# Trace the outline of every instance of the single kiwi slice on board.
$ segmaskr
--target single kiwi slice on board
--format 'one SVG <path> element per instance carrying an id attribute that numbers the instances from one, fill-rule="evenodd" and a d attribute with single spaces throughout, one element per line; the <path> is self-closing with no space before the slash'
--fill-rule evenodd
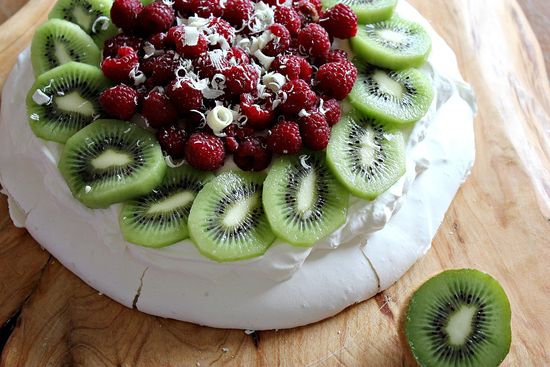
<path id="1" fill-rule="evenodd" d="M 430 79 L 421 71 L 413 68 L 397 71 L 383 69 L 361 61 L 356 58 L 354 62 L 358 70 L 358 77 L 353 89 L 349 96 L 349 100 L 353 106 L 362 113 L 373 117 L 385 123 L 392 124 L 409 124 L 417 122 L 427 113 L 433 99 L 433 91 Z"/>
<path id="2" fill-rule="evenodd" d="M 346 222 L 349 193 L 334 177 L 327 165 L 324 153 L 312 153 L 307 155 L 297 156 L 287 156 L 279 158 L 271 168 L 264 184 L 263 195 L 264 208 L 272 228 L 278 237 L 296 246 L 311 246 L 336 230 Z"/>
<path id="3" fill-rule="evenodd" d="M 228 171 L 221 174 L 207 184 L 198 194 L 192 206 L 188 222 L 190 236 L 201 253 L 205 256 L 219 262 L 225 262 L 243 260 L 263 255 L 274 241 L 275 237 L 271 229 L 262 205 L 262 188 L 265 174 L 259 173 L 244 173 L 233 171 Z"/>
<path id="4" fill-rule="evenodd" d="M 99 47 L 103 46 L 104 41 L 112 37 L 118 33 L 118 29 L 111 21 L 110 16 L 110 12 L 113 0 L 58 0 L 49 14 L 49 19 L 63 19 L 73 23 L 81 27 L 85 32 L 91 36 Z"/>
<path id="5" fill-rule="evenodd" d="M 380 67 L 397 70 L 413 67 L 419 67 L 424 64 L 431 50 L 431 38 L 421 25 L 396 17 L 376 23 L 359 26 L 357 35 L 350 40 L 353 51 L 361 58 L 369 63 Z"/>
<path id="6" fill-rule="evenodd" d="M 325 8 L 330 8 L 334 6 L 338 3 L 342 3 L 350 6 L 357 16 L 359 24 L 364 24 L 373 23 L 388 19 L 393 15 L 395 8 L 397 4 L 397 0 L 322 0 L 322 3 Z"/>
<path id="7" fill-rule="evenodd" d="M 35 75 L 38 76 L 49 70 L 72 61 L 98 66 L 101 58 L 101 52 L 90 36 L 83 31 L 80 27 L 70 22 L 58 19 L 53 19 L 44 23 L 37 29 L 32 41 L 31 50 L 31 59 Z"/>
<path id="8" fill-rule="evenodd" d="M 124 202 L 147 194 L 151 192 L 162 183 L 167 169 L 160 145 L 153 134 L 131 123 L 117 120 L 97 120 L 80 131 L 69 139 L 64 148 L 59 164 L 59 168 L 75 198 L 90 208 L 105 208 L 115 203 Z"/>
<path id="9" fill-rule="evenodd" d="M 98 99 L 100 93 L 110 85 L 110 81 L 105 77 L 99 68 L 82 63 L 70 62 L 46 72 L 38 77 L 28 94 L 26 100 L 30 126 L 37 137 L 63 143 L 70 137 L 100 116 L 101 108 Z"/>
<path id="10" fill-rule="evenodd" d="M 389 129 L 377 120 L 362 115 L 356 111 L 352 111 L 343 117 L 338 124 L 333 127 L 327 151 L 327 159 L 328 165 L 337 179 L 355 196 L 368 200 L 373 200 L 386 191 L 406 172 L 405 146 L 403 133 L 395 129 Z"/>
<path id="11" fill-rule="evenodd" d="M 187 223 L 192 204 L 195 198 L 207 182 L 214 178 L 213 174 L 199 171 L 186 165 L 175 168 L 168 168 L 166 175 L 161 185 L 146 195 L 126 203 L 121 212 L 120 221 L 121 229 L 125 239 L 130 242 L 141 246 L 158 248 L 174 244 L 189 237 L 189 232 Z"/>
<path id="12" fill-rule="evenodd" d="M 447 270 L 426 282 L 412 296 L 402 324 L 404 333 L 412 354 L 419 365 L 427 367 L 447 367 L 475 366 L 494 367 L 500 365 L 508 353 L 511 342 L 511 313 L 510 304 L 504 291 L 498 282 L 489 275 L 473 269 Z"/>

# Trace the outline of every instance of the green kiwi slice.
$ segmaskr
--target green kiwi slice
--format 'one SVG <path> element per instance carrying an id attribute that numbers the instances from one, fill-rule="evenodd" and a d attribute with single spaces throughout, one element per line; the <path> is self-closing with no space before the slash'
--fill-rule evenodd
<path id="1" fill-rule="evenodd" d="M 403 133 L 394 129 L 389 129 L 375 119 L 363 116 L 355 111 L 353 111 L 343 117 L 338 124 L 333 127 L 327 151 L 327 159 L 328 165 L 337 179 L 355 196 L 368 200 L 373 200 L 386 191 L 406 172 L 405 147 Z"/>
<path id="2" fill-rule="evenodd" d="M 409 124 L 414 123 L 421 119 L 428 111 L 433 98 L 433 91 L 430 79 L 421 71 L 413 68 L 397 71 L 379 68 L 356 59 L 354 61 L 358 70 L 358 77 L 353 89 L 349 96 L 350 104 L 362 113 L 373 117 L 385 123 L 392 124 Z"/>
<path id="3" fill-rule="evenodd" d="M 189 216 L 188 225 L 191 237 L 198 249 L 203 255 L 219 262 L 238 261 L 263 255 L 271 245 L 275 238 L 265 214 L 262 204 L 262 187 L 265 175 L 261 173 L 243 173 L 232 171 L 228 171 L 221 174 L 207 184 L 199 193 L 194 202 Z"/>
<path id="4" fill-rule="evenodd" d="M 500 365 L 509 351 L 511 340 L 511 313 L 510 304 L 504 291 L 498 282 L 489 275 L 476 270 L 464 269 L 446 271 L 429 280 L 416 291 L 410 301 L 404 322 L 404 332 L 413 356 L 421 366 L 447 367 L 476 366 L 492 367 Z"/>
<path id="5" fill-rule="evenodd" d="M 110 19 L 110 11 L 112 4 L 112 0 L 58 0 L 49 14 L 49 19 L 63 19 L 79 26 L 88 34 L 92 37 L 98 46 L 102 47 L 104 41 L 112 37 L 119 32 Z"/>
<path id="6" fill-rule="evenodd" d="M 96 66 L 99 66 L 101 54 L 99 49 L 89 35 L 84 32 L 81 28 L 74 24 L 63 20 L 53 19 L 44 23 L 37 29 L 32 41 L 31 50 L 31 59 L 35 75 L 38 76 L 51 69 L 72 61 L 84 63 Z"/>
<path id="7" fill-rule="evenodd" d="M 263 195 L 263 202 L 271 227 L 278 237 L 296 246 L 311 246 L 336 230 L 346 222 L 349 193 L 334 177 L 326 164 L 325 155 L 317 153 L 298 156 L 288 156 L 279 158 L 271 168 L 264 184 Z"/>
<path id="8" fill-rule="evenodd" d="M 397 70 L 413 67 L 419 67 L 424 64 L 431 50 L 431 38 L 421 25 L 400 18 L 394 17 L 394 18 L 376 23 L 364 25 L 359 27 L 357 35 L 350 40 L 353 51 L 361 58 L 369 63 L 380 67 Z"/>
<path id="9" fill-rule="evenodd" d="M 110 81 L 105 77 L 99 68 L 85 64 L 71 62 L 46 72 L 38 77 L 26 98 L 27 110 L 31 127 L 36 136 L 44 139 L 63 143 L 74 134 L 100 116 L 101 109 L 98 100 L 100 93 L 110 85 Z"/>
<path id="10" fill-rule="evenodd" d="M 121 211 L 120 222 L 122 232 L 126 240 L 135 244 L 147 247 L 158 248 L 171 245 L 189 237 L 189 232 L 187 223 L 192 204 L 195 198 L 207 182 L 214 178 L 213 174 L 196 170 L 189 166 L 185 165 L 177 168 L 168 168 L 166 175 L 161 185 L 148 194 L 126 203 Z"/>
<path id="11" fill-rule="evenodd" d="M 117 120 L 97 120 L 77 133 L 68 140 L 64 148 L 59 164 L 59 168 L 75 198 L 90 208 L 106 208 L 112 204 L 127 201 L 149 193 L 162 183 L 167 167 L 159 144 L 153 134 L 133 124 Z"/>
<path id="12" fill-rule="evenodd" d="M 332 7 L 338 3 L 342 3 L 350 6 L 358 17 L 358 22 L 361 24 L 373 23 L 388 19 L 393 15 L 395 8 L 397 4 L 397 0 L 322 0 L 322 4 L 326 9 Z"/>

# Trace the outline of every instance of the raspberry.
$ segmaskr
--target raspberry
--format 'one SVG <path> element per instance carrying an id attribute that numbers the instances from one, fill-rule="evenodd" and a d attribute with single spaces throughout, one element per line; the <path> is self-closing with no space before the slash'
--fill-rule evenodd
<path id="1" fill-rule="evenodd" d="M 104 44 L 103 54 L 104 58 L 111 57 L 116 57 L 120 48 L 125 46 L 133 49 L 138 53 L 142 46 L 142 40 L 139 38 L 134 36 L 121 33 L 105 41 Z"/>
<path id="2" fill-rule="evenodd" d="M 298 41 L 300 52 L 304 53 L 314 58 L 323 59 L 327 57 L 331 46 L 329 36 L 325 29 L 317 24 L 308 24 L 305 28 L 301 29 L 298 35 Z"/>
<path id="3" fill-rule="evenodd" d="M 186 140 L 186 134 L 184 130 L 174 125 L 170 125 L 172 126 L 162 128 L 158 130 L 156 135 L 161 147 L 168 155 L 174 159 L 180 159 L 184 158 L 185 154 Z"/>
<path id="4" fill-rule="evenodd" d="M 238 140 L 234 137 L 226 137 L 224 140 L 224 142 L 225 148 L 227 152 L 232 154 L 236 152 L 238 150 L 239 146 Z"/>
<path id="5" fill-rule="evenodd" d="M 183 79 L 176 79 L 170 83 L 166 90 L 166 93 L 172 102 L 180 112 L 184 113 L 193 110 L 197 110 L 201 109 L 203 100 L 203 96 L 201 91 L 193 88 L 192 84 L 187 81 Z"/>
<path id="6" fill-rule="evenodd" d="M 224 18 L 230 23 L 234 26 L 238 28 L 242 27 L 242 25 L 247 23 L 251 17 L 254 9 L 253 3 L 249 0 L 228 0 L 225 5 Z"/>
<path id="7" fill-rule="evenodd" d="M 316 95 L 305 81 L 298 79 L 299 80 L 294 80 L 287 83 L 281 88 L 280 94 L 283 101 L 280 106 L 281 111 L 286 114 L 298 114 L 303 109 L 308 110 L 312 108 L 316 101 Z"/>
<path id="8" fill-rule="evenodd" d="M 346 52 L 346 51 L 339 49 L 335 49 L 330 51 L 325 61 L 325 63 L 336 62 L 348 61 L 348 56 Z"/>
<path id="9" fill-rule="evenodd" d="M 292 36 L 296 36 L 301 28 L 301 20 L 299 14 L 292 8 L 284 6 L 280 6 L 275 9 L 274 14 L 274 18 L 275 22 L 281 24 L 285 26 Z"/>
<path id="10" fill-rule="evenodd" d="M 357 77 L 357 69 L 351 62 L 347 61 L 343 62 L 335 62 L 322 65 L 319 69 L 316 76 L 316 88 L 322 93 L 332 98 L 335 98 L 339 100 L 346 98 L 353 88 L 355 82 Z"/>
<path id="11" fill-rule="evenodd" d="M 205 18 L 212 16 L 218 17 L 222 16 L 224 10 L 221 5 L 221 1 L 217 0 L 194 0 L 194 13 L 197 13 L 198 16 Z"/>
<path id="12" fill-rule="evenodd" d="M 175 0 L 174 2 L 174 6 L 177 11 L 178 11 L 180 15 L 186 18 L 194 12 L 196 8 L 196 1 L 194 0 Z"/>
<path id="13" fill-rule="evenodd" d="M 339 3 L 338 4 L 326 11 L 323 16 L 319 21 L 320 25 L 325 28 L 331 37 L 346 39 L 356 36 L 358 26 L 357 23 L 357 16 L 349 6 L 345 4 Z"/>
<path id="14" fill-rule="evenodd" d="M 126 32 L 133 32 L 136 28 L 138 15 L 139 15 L 143 8 L 141 1 L 137 0 L 115 0 L 112 5 L 110 13 L 112 22 L 117 26 L 122 29 Z"/>
<path id="15" fill-rule="evenodd" d="M 242 142 L 233 156 L 234 161 L 239 168 L 245 171 L 261 171 L 267 168 L 271 162 L 272 158 L 272 153 L 267 150 L 264 139 L 263 137 L 249 137 Z"/>
<path id="16" fill-rule="evenodd" d="M 282 121 L 273 128 L 268 134 L 266 141 L 268 147 L 276 154 L 295 154 L 299 152 L 302 146 L 302 139 L 300 133 L 299 126 L 296 122 L 290 121 Z"/>
<path id="17" fill-rule="evenodd" d="M 206 171 L 214 171 L 218 169 L 223 165 L 225 158 L 225 154 L 224 145 L 221 139 L 213 135 L 199 132 L 200 133 L 193 133 L 187 142 L 185 151 L 186 153 L 186 161 L 192 166 L 198 169 Z"/>
<path id="18" fill-rule="evenodd" d="M 138 101 L 138 93 L 132 88 L 124 84 L 120 84 L 102 92 L 99 99 L 102 107 L 110 117 L 116 118 L 122 120 L 128 120 L 135 114 Z"/>
<path id="19" fill-rule="evenodd" d="M 311 80 L 312 68 L 307 61 L 303 58 L 299 56 L 293 55 L 283 55 L 275 58 L 271 65 L 270 70 L 274 71 L 286 76 L 290 80 L 302 79 L 307 81 Z"/>
<path id="20" fill-rule="evenodd" d="M 226 85 L 229 90 L 233 93 L 237 95 L 248 93 L 256 92 L 257 87 L 259 80 L 259 76 L 256 70 L 252 65 L 248 64 L 249 65 L 238 65 L 225 69 L 223 73 L 226 78 Z"/>
<path id="21" fill-rule="evenodd" d="M 320 112 L 324 112 L 325 117 L 329 125 L 332 126 L 336 125 L 339 121 L 341 116 L 341 108 L 339 102 L 335 99 L 323 100 L 322 111 Z"/>
<path id="22" fill-rule="evenodd" d="M 250 127 L 246 126 L 242 127 L 238 127 L 236 124 L 232 124 L 225 128 L 223 132 L 229 137 L 233 137 L 237 139 L 239 141 L 241 141 L 249 137 L 254 135 L 254 130 Z"/>
<path id="23" fill-rule="evenodd" d="M 189 59 L 193 59 L 197 58 L 202 54 L 208 51 L 209 44 L 206 38 L 203 34 L 199 34 L 199 36 L 196 45 L 186 45 L 185 26 L 177 26 L 171 28 L 168 33 L 168 39 L 174 43 L 176 47 L 177 52 L 184 57 Z"/>
<path id="24" fill-rule="evenodd" d="M 301 0 L 295 2 L 293 6 L 300 18 L 301 22 L 301 26 L 304 27 L 312 23 L 318 23 L 319 19 L 320 10 L 317 9 L 317 4 L 309 0 Z"/>
<path id="25" fill-rule="evenodd" d="M 170 50 L 161 55 L 151 57 L 143 61 L 141 65 L 141 69 L 148 77 L 146 84 L 150 87 L 166 85 L 176 77 L 175 73 L 177 68 L 179 65 L 175 52 Z"/>
<path id="26" fill-rule="evenodd" d="M 157 50 L 162 50 L 166 48 L 167 46 L 167 33 L 163 32 L 160 32 L 148 38 L 147 42 L 151 43 L 155 48 Z"/>
<path id="27" fill-rule="evenodd" d="M 246 65 L 250 63 L 250 59 L 247 52 L 241 48 L 237 47 L 233 47 L 228 51 L 227 55 L 227 59 L 231 61 L 232 60 L 234 59 L 235 63 L 241 65 Z"/>
<path id="28" fill-rule="evenodd" d="M 137 19 L 139 27 L 143 33 L 150 35 L 168 30 L 175 21 L 175 12 L 173 8 L 162 1 L 154 2 L 144 7 Z"/>
<path id="29" fill-rule="evenodd" d="M 130 83 L 130 72 L 138 67 L 139 63 L 139 59 L 135 50 L 130 47 L 120 47 L 117 52 L 117 57 L 107 57 L 102 63 L 102 69 L 105 76 L 116 83 Z"/>
<path id="30" fill-rule="evenodd" d="M 168 125 L 174 123 L 178 117 L 177 111 L 166 95 L 155 90 L 152 90 L 144 99 L 142 105 L 142 114 L 147 120 L 150 126 L 157 128 L 158 127 Z"/>
<path id="31" fill-rule="evenodd" d="M 222 36 L 226 40 L 229 45 L 231 45 L 235 42 L 236 33 L 235 29 L 228 22 L 221 18 L 216 17 L 212 17 L 208 24 L 208 28 L 211 32 L 211 34 L 217 34 Z"/>
<path id="32" fill-rule="evenodd" d="M 211 79 L 215 74 L 222 73 L 225 68 L 229 67 L 229 63 L 220 50 L 215 50 L 203 54 L 194 60 L 194 65 L 200 78 L 207 78 Z"/>
<path id="33" fill-rule="evenodd" d="M 290 45 L 290 34 L 286 27 L 280 24 L 276 23 L 268 27 L 268 29 L 274 37 L 262 50 L 265 55 L 270 56 L 276 56 L 283 53 Z"/>
<path id="34" fill-rule="evenodd" d="M 263 130 L 267 128 L 273 122 L 275 118 L 275 114 L 273 110 L 267 106 L 262 108 L 259 104 L 254 103 L 254 100 L 251 94 L 242 94 L 240 97 L 240 106 L 242 111 L 247 118 L 247 126 L 248 126 L 257 130 Z"/>
<path id="35" fill-rule="evenodd" d="M 321 14 L 323 5 L 321 0 L 309 0 L 315 7 L 319 14 Z"/>
<path id="36" fill-rule="evenodd" d="M 318 112 L 314 112 L 307 116 L 300 118 L 300 129 L 304 144 L 308 148 L 317 151 L 325 149 L 328 144 L 330 136 L 330 128 L 324 116 Z"/>

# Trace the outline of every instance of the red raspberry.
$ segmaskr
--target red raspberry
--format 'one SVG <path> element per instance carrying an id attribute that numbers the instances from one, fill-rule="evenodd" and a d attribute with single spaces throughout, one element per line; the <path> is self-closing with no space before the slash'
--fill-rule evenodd
<path id="1" fill-rule="evenodd" d="M 237 139 L 239 141 L 241 141 L 245 139 L 254 135 L 255 131 L 250 127 L 246 126 L 240 127 L 235 124 L 232 124 L 225 128 L 223 132 L 229 137 L 233 137 Z"/>
<path id="2" fill-rule="evenodd" d="M 300 30 L 298 36 L 299 51 L 314 58 L 323 59 L 327 57 L 331 46 L 329 36 L 325 29 L 317 24 L 311 24 Z"/>
<path id="3" fill-rule="evenodd" d="M 268 147 L 276 154 L 297 154 L 300 150 L 302 146 L 302 139 L 300 133 L 299 126 L 296 122 L 290 121 L 282 121 L 273 128 L 268 134 L 266 141 Z"/>
<path id="4" fill-rule="evenodd" d="M 124 84 L 120 84 L 102 92 L 99 99 L 101 105 L 109 116 L 115 118 L 122 120 L 128 120 L 135 114 L 138 101 L 138 93 L 132 88 Z"/>
<path id="5" fill-rule="evenodd" d="M 274 71 L 286 76 L 290 80 L 302 79 L 307 81 L 311 81 L 312 69 L 310 64 L 303 58 L 299 56 L 293 55 L 283 55 L 275 58 L 271 65 L 270 70 Z"/>
<path id="6" fill-rule="evenodd" d="M 233 47 L 228 51 L 227 55 L 227 59 L 231 61 L 234 59 L 234 63 L 241 65 L 246 65 L 250 63 L 250 59 L 247 52 L 241 48 L 237 47 Z"/>
<path id="7" fill-rule="evenodd" d="M 156 128 L 174 123 L 178 117 L 177 111 L 166 95 L 155 90 L 152 90 L 144 99 L 142 105 L 142 114 L 147 120 L 150 126 Z"/>
<path id="8" fill-rule="evenodd" d="M 256 171 L 254 172 L 262 171 L 268 167 L 272 159 L 272 154 L 266 147 L 265 142 L 263 137 L 249 137 L 242 142 L 233 156 L 234 161 L 239 168 L 245 171 Z"/>
<path id="9" fill-rule="evenodd" d="M 254 9 L 253 3 L 249 0 L 228 0 L 225 5 L 224 18 L 235 27 L 240 28 L 242 27 L 243 23 L 247 23 L 251 17 Z"/>
<path id="10" fill-rule="evenodd" d="M 222 73 L 225 68 L 229 67 L 229 63 L 226 58 L 220 50 L 215 50 L 203 54 L 194 60 L 194 65 L 197 70 L 198 74 L 200 78 L 207 78 L 211 79 L 215 74 Z"/>
<path id="11" fill-rule="evenodd" d="M 130 72 L 138 67 L 139 63 L 139 59 L 135 50 L 130 47 L 120 47 L 117 52 L 118 58 L 108 57 L 102 62 L 102 69 L 105 76 L 113 81 L 117 83 L 130 83 Z"/>
<path id="12" fill-rule="evenodd" d="M 316 86 L 319 91 L 327 96 L 341 100 L 347 97 L 352 90 L 357 77 L 357 70 L 353 63 L 347 61 L 343 62 L 335 62 L 322 65 L 319 69 L 316 76 Z"/>
<path id="13" fill-rule="evenodd" d="M 111 57 L 116 57 L 118 54 L 118 50 L 122 47 L 130 47 L 137 52 L 139 52 L 142 46 L 142 40 L 139 38 L 134 36 L 121 33 L 105 41 L 104 44 L 103 54 L 104 58 Z"/>
<path id="14" fill-rule="evenodd" d="M 133 32 L 136 28 L 138 15 L 139 15 L 143 8 L 141 1 L 137 0 L 115 0 L 112 5 L 110 13 L 112 22 L 117 26 L 122 29 L 126 32 Z"/>
<path id="15" fill-rule="evenodd" d="M 175 73 L 177 68 L 179 65 L 175 52 L 170 50 L 163 54 L 158 56 L 154 56 L 144 60 L 141 65 L 141 69 L 148 77 L 146 84 L 148 87 L 163 86 L 172 81 L 176 77 Z"/>
<path id="16" fill-rule="evenodd" d="M 316 101 L 316 95 L 305 81 L 300 79 L 287 82 L 280 91 L 280 95 L 283 101 L 280 106 L 281 111 L 286 114 L 294 115 L 299 113 L 303 109 L 308 110 L 312 108 Z"/>
<path id="17" fill-rule="evenodd" d="M 178 11 L 180 15 L 186 18 L 194 12 L 196 11 L 196 1 L 194 0 L 175 0 L 174 2 L 174 6 L 177 11 Z"/>
<path id="18" fill-rule="evenodd" d="M 309 0 L 299 0 L 294 3 L 293 7 L 297 12 L 301 20 L 301 26 L 304 27 L 312 23 L 318 23 L 319 19 L 320 10 L 317 9 L 317 4 Z"/>
<path id="19" fill-rule="evenodd" d="M 339 49 L 335 49 L 330 51 L 325 61 L 325 63 L 336 62 L 348 61 L 348 54 L 343 50 Z"/>
<path id="20" fill-rule="evenodd" d="M 309 0 L 315 7 L 319 14 L 321 14 L 323 5 L 321 0 Z"/>
<path id="21" fill-rule="evenodd" d="M 296 36 L 301 28 L 301 20 L 299 14 L 292 8 L 284 6 L 280 6 L 275 9 L 274 14 L 274 19 L 276 23 L 279 23 L 285 26 L 292 36 Z"/>
<path id="22" fill-rule="evenodd" d="M 223 37 L 227 41 L 230 46 L 235 42 L 236 33 L 235 29 L 232 27 L 230 23 L 221 18 L 216 17 L 212 17 L 208 23 L 208 27 L 209 31 L 213 34 L 217 34 Z"/>
<path id="23" fill-rule="evenodd" d="M 198 110 L 202 108 L 203 96 L 201 91 L 193 88 L 192 84 L 187 81 L 183 79 L 176 79 L 169 84 L 166 90 L 166 93 L 172 102 L 180 112 L 184 113 L 193 110 Z"/>
<path id="24" fill-rule="evenodd" d="M 198 169 L 206 171 L 214 171 L 218 169 L 223 165 L 225 158 L 225 154 L 224 145 L 221 139 L 213 135 L 199 132 L 200 133 L 193 133 L 187 142 L 185 152 L 186 150 L 186 161 L 192 166 Z"/>
<path id="25" fill-rule="evenodd" d="M 175 12 L 173 8 L 162 1 L 154 2 L 144 7 L 138 17 L 138 22 L 140 30 L 145 34 L 150 35 L 168 30 L 175 21 Z"/>
<path id="26" fill-rule="evenodd" d="M 330 136 L 330 128 L 324 116 L 318 112 L 314 112 L 307 116 L 300 118 L 300 129 L 304 144 L 308 148 L 317 151 L 325 149 L 328 144 Z"/>
<path id="27" fill-rule="evenodd" d="M 356 36 L 358 26 L 357 23 L 357 16 L 349 6 L 339 2 L 338 4 L 326 11 L 323 16 L 319 21 L 320 25 L 325 28 L 331 37 L 346 39 Z"/>
<path id="28" fill-rule="evenodd" d="M 251 93 L 256 92 L 259 80 L 259 76 L 256 70 L 252 65 L 248 64 L 249 65 L 238 65 L 225 69 L 223 73 L 226 78 L 226 85 L 229 90 L 236 95 L 247 93 Z"/>
<path id="29" fill-rule="evenodd" d="M 225 139 L 224 137 L 224 142 L 225 148 L 227 152 L 232 154 L 236 152 L 237 151 L 239 147 L 239 143 L 237 139 L 234 137 L 226 137 Z"/>
<path id="30" fill-rule="evenodd" d="M 263 130 L 267 128 L 274 121 L 275 117 L 275 112 L 268 106 L 263 107 L 256 103 L 255 103 L 254 99 L 251 94 L 241 94 L 240 99 L 240 106 L 242 111 L 247 118 L 247 122 L 246 126 L 248 126 L 257 130 Z"/>
<path id="31" fill-rule="evenodd" d="M 221 1 L 217 0 L 194 0 L 194 13 L 201 17 L 206 18 L 213 16 L 218 17 L 222 16 L 224 10 L 221 5 Z"/>
<path id="32" fill-rule="evenodd" d="M 155 48 L 157 50 L 164 50 L 167 46 L 167 33 L 163 32 L 160 32 L 148 38 L 147 42 L 151 43 Z"/>
<path id="33" fill-rule="evenodd" d="M 187 136 L 186 132 L 182 129 L 174 125 L 170 125 L 172 126 L 162 128 L 158 130 L 156 135 L 161 147 L 168 155 L 174 159 L 180 159 L 184 158 L 185 154 L 186 140 Z"/>
<path id="34" fill-rule="evenodd" d="M 329 99 L 323 101 L 322 111 L 324 114 L 328 124 L 332 126 L 336 125 L 339 121 L 341 116 L 341 110 L 340 103 L 335 99 Z"/>
<path id="35" fill-rule="evenodd" d="M 267 27 L 274 37 L 262 50 L 265 55 L 273 57 L 283 53 L 290 45 L 290 34 L 286 27 L 277 23 Z"/>
<path id="36" fill-rule="evenodd" d="M 196 45 L 186 45 L 185 30 L 185 26 L 181 25 L 170 28 L 167 35 L 168 41 L 174 44 L 178 53 L 186 58 L 190 59 L 194 59 L 198 57 L 202 54 L 208 51 L 208 42 L 206 38 L 203 34 L 199 34 L 198 40 Z"/>

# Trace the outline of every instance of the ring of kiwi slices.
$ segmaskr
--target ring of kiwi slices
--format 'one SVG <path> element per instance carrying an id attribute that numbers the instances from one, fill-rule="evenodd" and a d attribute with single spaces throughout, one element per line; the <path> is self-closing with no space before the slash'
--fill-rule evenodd
<path id="1" fill-rule="evenodd" d="M 161 248 L 190 238 L 203 256 L 219 262 L 236 261 L 263 255 L 277 237 L 294 246 L 310 247 L 346 223 L 349 195 L 354 195 L 365 200 L 374 200 L 393 185 L 405 172 L 405 139 L 401 129 L 421 119 L 430 107 L 433 96 L 429 78 L 419 69 L 427 59 L 431 46 L 429 38 L 421 26 L 392 16 L 397 0 L 344 0 L 358 15 L 360 30 L 351 43 L 360 75 L 349 98 L 353 107 L 334 128 L 327 150 L 323 152 L 301 152 L 297 155 L 278 157 L 268 172 L 246 173 L 236 170 L 212 174 L 199 171 L 183 163 L 178 168 L 168 167 L 158 141 L 147 129 L 126 121 L 106 119 L 98 101 L 99 94 L 112 85 L 99 68 L 103 41 L 118 33 L 108 19 L 112 0 L 59 0 L 49 15 L 50 20 L 38 29 L 33 41 L 31 57 L 37 79 L 26 99 L 30 126 L 37 137 L 64 144 L 59 168 L 75 198 L 90 208 L 104 208 L 118 203 L 122 204 L 120 219 L 121 231 L 127 241 L 144 247 Z M 323 0 L 324 7 L 336 5 L 334 0 Z"/>

